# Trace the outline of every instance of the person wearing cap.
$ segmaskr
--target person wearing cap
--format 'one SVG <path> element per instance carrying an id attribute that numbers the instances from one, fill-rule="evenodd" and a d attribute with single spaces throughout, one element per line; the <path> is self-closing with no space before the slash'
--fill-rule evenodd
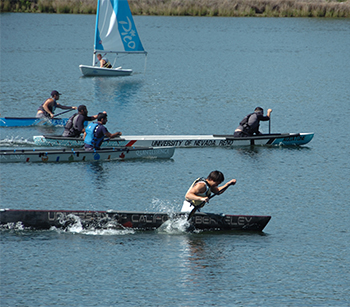
<path id="1" fill-rule="evenodd" d="M 97 119 L 98 115 L 88 116 L 88 111 L 86 106 L 81 104 L 78 108 L 78 113 L 76 113 L 69 118 L 66 125 L 65 124 L 65 129 L 62 135 L 62 136 L 69 137 L 80 137 L 80 134 L 85 132 L 85 128 L 84 125 L 85 121 L 92 121 L 96 119 Z"/>
<path id="2" fill-rule="evenodd" d="M 272 109 L 268 109 L 267 113 L 267 117 L 263 115 L 264 110 L 260 107 L 256 107 L 258 108 L 255 108 L 254 112 L 249 114 L 242 120 L 237 128 L 234 133 L 234 137 L 244 137 L 256 135 L 260 135 L 263 134 L 259 131 L 260 121 L 269 121 L 270 119 L 270 115 L 272 111 Z"/>
<path id="3" fill-rule="evenodd" d="M 97 149 L 100 149 L 100 147 L 105 137 L 112 138 L 117 137 L 122 135 L 122 132 L 110 133 L 104 125 L 107 123 L 107 113 L 103 112 L 105 113 L 99 113 L 97 119 L 97 123 L 95 122 L 89 124 L 84 133 L 84 146 L 85 150 L 89 151 Z"/>
<path id="4" fill-rule="evenodd" d="M 54 117 L 54 113 L 56 108 L 67 109 L 76 109 L 78 108 L 74 106 L 70 107 L 71 106 L 65 106 L 58 103 L 57 100 L 59 100 L 61 94 L 57 91 L 55 90 L 51 92 L 51 97 L 45 100 L 45 102 L 39 106 L 36 116 L 38 118 L 44 118 L 42 117 L 48 118 L 52 118 Z"/>
<path id="5" fill-rule="evenodd" d="M 108 60 L 109 59 L 103 59 L 102 55 L 101 54 L 97 54 L 97 57 L 100 63 L 100 67 L 107 68 L 112 68 L 112 66 Z"/>

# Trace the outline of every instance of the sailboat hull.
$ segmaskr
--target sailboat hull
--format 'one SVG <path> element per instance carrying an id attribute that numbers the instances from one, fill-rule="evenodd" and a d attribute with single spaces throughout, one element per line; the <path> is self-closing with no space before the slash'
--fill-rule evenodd
<path id="1" fill-rule="evenodd" d="M 132 74 L 132 69 L 122 69 L 121 67 L 113 68 L 105 68 L 94 66 L 83 65 L 79 65 L 80 70 L 83 75 L 86 76 L 110 76 L 108 77 L 115 76 L 128 76 Z"/>

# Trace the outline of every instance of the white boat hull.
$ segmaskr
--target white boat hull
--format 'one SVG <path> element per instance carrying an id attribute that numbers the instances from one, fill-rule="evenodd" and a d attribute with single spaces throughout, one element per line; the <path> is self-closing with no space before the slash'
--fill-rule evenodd
<path id="1" fill-rule="evenodd" d="M 105 68 L 96 66 L 80 65 L 79 66 L 80 70 L 83 75 L 86 76 L 128 76 L 132 74 L 132 69 L 122 69 L 122 67 L 112 68 Z"/>
<path id="2" fill-rule="evenodd" d="M 63 148 L 55 149 L 24 149 L 0 150 L 0 163 L 23 162 L 82 162 L 80 161 L 87 162 L 104 161 L 121 160 L 119 161 L 134 159 L 169 159 L 173 156 L 175 148 L 171 147 L 158 148 L 142 147 L 135 148 L 127 147 L 120 147 L 116 148 L 106 148 L 94 151 L 86 151 L 83 149 Z"/>
<path id="3" fill-rule="evenodd" d="M 304 145 L 311 141 L 315 133 L 287 133 L 285 134 L 274 134 L 250 137 L 242 137 L 238 138 L 231 135 L 159 135 L 137 136 L 122 136 L 122 138 L 116 138 L 103 142 L 102 147 L 116 147 L 124 146 L 128 147 L 132 146 L 153 147 L 163 147 L 192 148 L 213 147 L 256 146 L 273 145 L 278 146 L 282 145 L 287 146 L 295 146 Z M 70 138 L 59 136 L 40 135 L 42 136 L 34 136 L 33 139 L 35 144 L 41 146 L 81 147 L 85 144 L 82 138 Z"/>

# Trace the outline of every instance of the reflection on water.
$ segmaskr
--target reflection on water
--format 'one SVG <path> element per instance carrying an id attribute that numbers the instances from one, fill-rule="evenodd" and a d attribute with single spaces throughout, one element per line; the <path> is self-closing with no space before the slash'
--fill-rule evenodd
<path id="1" fill-rule="evenodd" d="M 100 190 L 105 189 L 105 183 L 109 176 L 108 173 L 108 168 L 104 166 L 104 164 L 100 162 L 94 162 L 92 163 L 87 163 L 85 164 L 86 172 L 87 176 L 86 177 L 93 185 L 96 189 Z"/>
<path id="2" fill-rule="evenodd" d="M 184 285 L 195 284 L 207 284 L 213 282 L 216 278 L 214 272 L 219 272 L 224 270 L 225 264 L 229 255 L 233 249 L 233 245 L 231 244 L 227 245 L 227 242 L 222 244 L 219 242 L 211 242 L 214 244 L 210 244 L 208 237 L 199 235 L 191 235 L 187 236 L 184 236 L 182 242 L 182 252 L 180 255 L 182 262 L 183 269 L 182 271 L 183 275 L 181 279 Z"/>
<path id="3" fill-rule="evenodd" d="M 222 250 L 221 248 L 217 249 L 219 245 L 217 241 L 215 250 L 208 242 L 206 236 L 202 237 L 201 235 L 191 235 L 187 236 L 184 236 L 183 244 L 183 260 L 192 268 L 197 268 L 204 269 L 213 266 L 219 265 L 219 261 L 224 260 L 227 256 L 227 251 L 223 250 L 228 247 L 226 243 Z M 233 250 L 233 246 L 231 243 L 229 246 L 229 250 Z"/>
<path id="4" fill-rule="evenodd" d="M 289 151 L 306 151 L 310 150 L 310 148 L 306 146 L 286 146 L 288 147 L 282 146 L 246 146 L 242 147 L 233 147 L 229 149 L 234 149 L 243 157 L 247 157 L 253 160 L 257 160 L 268 154 L 273 154 L 274 151 L 280 151 L 278 150 Z"/>
<path id="5" fill-rule="evenodd" d="M 53 134 L 60 135 L 62 134 L 63 130 L 63 125 L 62 127 L 56 126 L 58 127 L 50 126 L 39 126 L 41 125 L 35 127 L 37 127 L 38 134 L 46 135 L 49 134 Z M 61 129 L 59 129 L 60 127 Z M 62 129 L 62 132 L 61 131 Z"/>
<path id="6" fill-rule="evenodd" d="M 237 152 L 242 155 L 245 156 L 247 156 L 251 158 L 257 158 L 261 152 L 261 146 L 260 148 L 255 146 L 247 146 L 245 147 L 237 148 Z"/>
<path id="7" fill-rule="evenodd" d="M 143 80 L 130 79 L 122 78 L 114 78 L 94 77 L 93 81 L 95 92 L 96 101 L 98 101 L 102 103 L 107 102 L 116 102 L 119 104 L 124 104 L 129 102 L 132 100 L 133 96 L 137 95 L 138 91 L 142 88 L 143 84 Z"/>

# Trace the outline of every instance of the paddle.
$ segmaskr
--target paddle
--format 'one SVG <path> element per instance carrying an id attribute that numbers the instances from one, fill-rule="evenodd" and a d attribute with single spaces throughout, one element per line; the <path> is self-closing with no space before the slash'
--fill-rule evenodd
<path id="1" fill-rule="evenodd" d="M 75 109 L 69 109 L 69 110 L 59 113 L 55 115 L 54 115 L 53 119 L 54 118 L 58 116 L 71 111 Z"/>
<path id="2" fill-rule="evenodd" d="M 269 121 L 269 134 L 271 134 L 271 115 L 268 117 L 270 118 Z M 270 114 L 272 112 L 271 110 Z"/>
<path id="3" fill-rule="evenodd" d="M 187 219 L 188 222 L 193 216 L 199 208 L 200 208 L 204 205 L 206 201 L 203 201 L 203 202 L 199 204 L 200 205 L 194 207 L 190 213 Z M 219 191 L 219 193 L 214 193 L 213 195 L 209 196 L 209 199 L 213 198 L 213 197 L 222 193 L 231 185 L 233 184 L 231 184 L 227 186 L 226 187 Z"/>

